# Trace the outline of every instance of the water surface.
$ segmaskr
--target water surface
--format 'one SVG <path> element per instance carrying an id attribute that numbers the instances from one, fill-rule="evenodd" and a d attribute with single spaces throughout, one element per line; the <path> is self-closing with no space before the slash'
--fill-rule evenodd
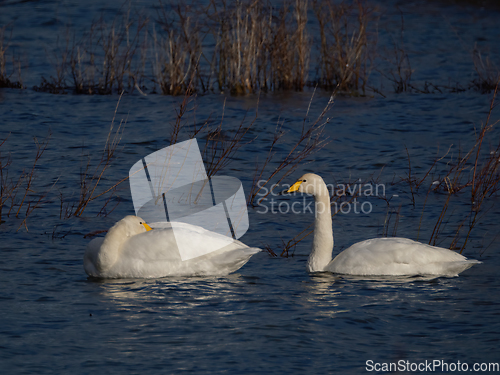
<path id="1" fill-rule="evenodd" d="M 378 363 L 404 361 L 415 363 L 442 359 L 446 363 L 498 363 L 500 328 L 497 269 L 500 265 L 498 238 L 498 195 L 488 201 L 489 211 L 473 233 L 464 255 L 483 261 L 455 278 L 370 278 L 342 277 L 329 274 L 310 275 L 304 270 L 312 238 L 304 239 L 289 258 L 273 258 L 265 252 L 255 254 L 241 270 L 224 278 L 207 277 L 96 281 L 87 279 L 82 266 L 87 233 L 108 228 L 133 210 L 129 189 L 124 183 L 110 205 L 119 204 L 108 216 L 97 216 L 104 200 L 93 202 L 81 218 L 60 219 L 60 193 L 66 202 L 77 201 L 81 169 L 91 155 L 94 164 L 100 157 L 119 96 L 54 95 L 25 90 L 0 90 L 1 138 L 10 137 L 2 147 L 2 158 L 11 152 L 11 176 L 31 167 L 35 151 L 33 136 L 40 140 L 51 134 L 49 145 L 37 169 L 36 189 L 50 190 L 43 206 L 35 211 L 20 230 L 21 219 L 5 218 L 0 228 L 0 356 L 4 372 L 20 374 L 67 373 L 179 373 L 183 371 L 202 373 L 364 373 L 368 359 Z M 453 143 L 452 154 L 473 144 L 475 131 L 485 121 L 491 96 L 473 92 L 393 95 L 388 89 L 386 97 L 336 98 L 325 133 L 331 142 L 298 167 L 286 182 L 293 183 L 303 172 L 319 172 L 328 183 L 375 179 L 384 185 L 393 209 L 401 208 L 397 235 L 426 241 L 442 208 L 442 196 L 433 194 L 426 205 L 424 219 L 420 225 L 422 206 L 413 207 L 407 186 L 398 183 L 408 170 L 407 148 L 416 173 L 425 173 L 438 153 L 442 155 Z M 240 178 L 247 193 L 251 189 L 256 163 L 264 161 L 277 124 L 287 133 L 275 150 L 282 158 L 294 143 L 310 106 L 306 122 L 313 122 L 328 102 L 329 93 L 308 91 L 301 93 L 279 93 L 242 97 L 227 97 L 215 94 L 199 96 L 193 101 L 187 129 L 212 117 L 216 125 L 223 117 L 228 134 L 243 121 L 247 124 L 259 113 L 247 139 L 253 141 L 242 147 L 221 174 Z M 471 71 L 463 51 L 454 47 L 458 42 L 470 46 L 474 38 L 491 39 L 494 13 L 476 8 L 444 6 L 450 24 L 441 24 L 441 6 L 407 6 L 406 27 L 410 49 L 416 52 L 415 68 L 427 79 L 441 79 L 445 71 L 452 78 Z M 170 144 L 171 127 L 181 98 L 135 93 L 121 98 L 114 124 L 126 119 L 117 159 L 103 179 L 106 187 L 128 175 L 129 168 L 140 158 Z M 250 229 L 241 239 L 246 244 L 281 252 L 280 245 L 313 221 L 312 213 L 272 212 L 270 199 L 260 207 L 249 208 Z M 335 253 L 359 240 L 383 235 L 388 205 L 379 197 L 364 197 L 374 208 L 367 214 L 340 214 L 334 217 Z M 9 14 L 18 26 L 24 16 L 33 21 L 16 32 L 14 41 L 19 46 L 50 38 L 42 31 L 47 19 L 65 20 L 78 6 L 70 2 L 48 4 L 44 11 L 34 4 L 10 2 L 2 6 L 2 21 Z M 466 213 L 468 198 L 465 194 L 457 197 L 451 211 L 456 213 L 438 243 L 448 247 L 453 225 Z M 392 9 L 381 18 L 381 30 L 399 22 L 399 13 Z M 457 20 L 466 20 L 467 40 L 457 39 L 453 32 Z M 53 7 L 69 10 L 68 15 L 56 12 Z M 444 48 L 436 55 L 434 42 Z M 443 65 L 433 63 L 441 57 Z M 498 139 L 498 129 L 491 139 Z"/>

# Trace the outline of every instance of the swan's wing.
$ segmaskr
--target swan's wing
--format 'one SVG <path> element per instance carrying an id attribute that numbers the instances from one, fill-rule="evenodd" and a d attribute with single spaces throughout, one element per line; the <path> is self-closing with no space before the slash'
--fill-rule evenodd
<path id="1" fill-rule="evenodd" d="M 139 260 L 145 262 L 153 262 L 161 260 L 168 261 L 181 261 L 174 235 L 172 229 L 164 229 L 158 230 L 154 230 L 139 234 L 131 237 L 125 242 L 121 251 L 120 259 L 128 259 Z"/>
<path id="2" fill-rule="evenodd" d="M 360 242 L 353 245 L 341 253 L 329 264 L 328 268 L 331 272 L 362 275 L 424 275 L 428 274 L 453 276 L 479 262 L 474 260 L 468 260 L 463 256 L 453 251 L 420 243 L 406 238 L 378 238 Z"/>
<path id="3" fill-rule="evenodd" d="M 244 265 L 252 255 L 261 250 L 254 248 L 250 248 L 239 241 L 231 239 L 216 233 L 208 231 L 200 227 L 186 224 L 174 229 L 165 225 L 162 230 L 157 227 L 153 230 L 131 237 L 125 244 L 122 250 L 119 261 L 103 277 L 138 278 L 154 278 L 168 276 L 224 275 L 235 271 Z M 196 251 L 208 248 L 212 250 L 194 258 L 183 259 L 179 250 L 179 238 L 180 236 L 185 246 L 190 246 Z"/>

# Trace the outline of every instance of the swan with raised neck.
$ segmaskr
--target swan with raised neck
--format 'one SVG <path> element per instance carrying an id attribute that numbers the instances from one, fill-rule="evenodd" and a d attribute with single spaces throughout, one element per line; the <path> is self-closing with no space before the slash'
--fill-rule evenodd
<path id="1" fill-rule="evenodd" d="M 433 275 L 456 276 L 461 272 L 480 262 L 476 260 L 470 260 L 459 254 L 450 250 L 421 243 L 405 238 L 375 238 L 356 243 L 340 253 L 332 261 L 332 253 L 334 244 L 329 192 L 327 186 L 321 177 L 315 174 L 308 173 L 300 177 L 285 193 L 300 192 L 314 196 L 315 202 L 315 217 L 313 243 L 307 266 L 308 272 L 320 272 L 327 271 L 341 274 L 358 275 Z"/>
<path id="2" fill-rule="evenodd" d="M 307 264 L 307 268 L 308 272 L 317 272 L 324 271 L 325 267 L 332 261 L 332 252 L 334 244 L 330 199 L 329 192 L 326 185 L 320 176 L 313 174 L 305 174 L 286 192 L 300 191 L 313 196 L 315 201 L 315 214 L 314 231 L 312 249 Z"/>

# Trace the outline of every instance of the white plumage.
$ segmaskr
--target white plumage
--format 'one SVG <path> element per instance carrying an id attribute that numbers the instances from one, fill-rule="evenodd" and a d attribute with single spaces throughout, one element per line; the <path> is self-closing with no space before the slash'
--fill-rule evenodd
<path id="1" fill-rule="evenodd" d="M 257 248 L 251 248 L 239 241 L 229 239 L 225 236 L 209 231 L 197 226 L 183 223 L 175 223 L 175 235 L 172 226 L 152 230 L 140 217 L 133 216 L 127 216 L 112 227 L 104 238 L 95 238 L 88 244 L 84 257 L 84 269 L 89 276 L 100 278 L 156 278 L 168 276 L 177 276 L 226 275 L 239 269 L 248 261 L 251 256 L 261 250 Z M 184 244 L 197 247 L 204 246 L 210 246 L 219 250 L 188 260 L 182 260 L 177 244 L 176 239 L 181 238 Z"/>
<path id="2" fill-rule="evenodd" d="M 451 250 L 420 243 L 406 238 L 379 238 L 366 240 L 355 244 L 340 253 L 332 260 L 333 243 L 334 245 L 330 204 L 330 196 L 326 185 L 320 176 L 308 173 L 302 176 L 287 192 L 297 191 L 313 195 L 315 200 L 316 215 L 312 250 L 307 265 L 308 272 L 322 272 L 326 271 L 340 274 L 357 275 L 423 275 L 456 276 L 461 272 L 480 262 L 476 260 L 469 260 L 465 257 Z"/>

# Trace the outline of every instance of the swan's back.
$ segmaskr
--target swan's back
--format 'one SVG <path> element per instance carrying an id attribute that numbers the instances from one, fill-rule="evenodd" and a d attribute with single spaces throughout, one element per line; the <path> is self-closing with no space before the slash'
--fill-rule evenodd
<path id="1" fill-rule="evenodd" d="M 433 275 L 454 276 L 480 262 L 475 260 L 469 260 L 456 252 L 446 249 L 432 246 L 404 238 L 377 238 L 363 241 L 355 244 L 339 254 L 327 266 L 328 271 L 342 274 L 363 275 Z"/>

